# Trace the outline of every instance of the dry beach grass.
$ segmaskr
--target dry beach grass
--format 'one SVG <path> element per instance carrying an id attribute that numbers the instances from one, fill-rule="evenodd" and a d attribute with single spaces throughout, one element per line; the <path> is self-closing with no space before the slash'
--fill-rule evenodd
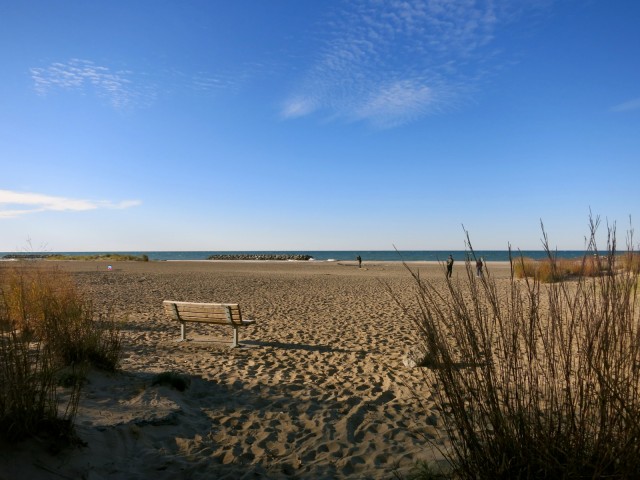
<path id="1" fill-rule="evenodd" d="M 0 450 L 0 478 L 162 478 L 391 478 L 395 472 L 406 473 L 420 460 L 437 461 L 442 458 L 426 439 L 441 443 L 445 438 L 435 405 L 432 386 L 425 382 L 420 370 L 406 367 L 402 359 L 417 341 L 415 328 L 386 289 L 388 285 L 402 304 L 415 304 L 415 284 L 403 266 L 396 262 L 365 264 L 361 270 L 352 262 L 117 262 L 110 271 L 102 261 L 54 262 L 73 275 L 99 312 L 109 313 L 122 320 L 123 354 L 119 373 L 92 372 L 85 386 L 76 417 L 77 433 L 87 446 L 51 455 L 45 447 L 34 450 L 33 441 Z M 229 349 L 212 339 L 230 337 L 228 329 L 188 324 L 188 342 L 178 342 L 179 327 L 161 311 L 164 299 L 209 302 L 238 302 L 246 317 L 258 319 L 256 324 L 241 331 L 242 348 Z M 163 385 L 152 385 L 155 374 L 175 372 L 190 379 L 190 387 L 182 392 Z M 422 263 L 411 265 L 436 284 L 445 283 L 442 265 Z M 488 265 L 498 284 L 509 281 L 509 264 Z M 464 269 L 455 267 L 454 277 Z"/>

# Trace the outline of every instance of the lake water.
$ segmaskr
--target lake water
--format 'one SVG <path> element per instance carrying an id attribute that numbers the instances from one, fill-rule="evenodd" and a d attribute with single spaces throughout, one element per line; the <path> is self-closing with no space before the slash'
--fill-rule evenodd
<path id="1" fill-rule="evenodd" d="M 334 261 L 355 260 L 359 254 L 363 261 L 404 261 L 408 262 L 423 261 L 445 261 L 450 253 L 456 261 L 464 261 L 470 253 L 463 251 L 417 250 L 396 251 L 392 250 L 350 250 L 344 251 L 324 250 L 320 251 L 310 250 L 302 250 L 298 251 L 125 251 L 79 252 L 43 252 L 47 254 L 76 255 L 92 255 L 113 253 L 133 255 L 147 255 L 150 260 L 160 261 L 177 260 L 205 260 L 212 255 L 242 254 L 246 255 L 269 254 L 292 255 L 311 255 L 314 261 Z M 486 261 L 509 261 L 509 254 L 508 250 L 480 250 L 475 252 L 476 257 L 482 257 Z M 547 257 L 547 253 L 540 250 L 528 250 L 530 251 L 512 252 L 513 256 L 517 257 L 521 254 L 525 257 L 535 259 L 542 259 Z M 563 258 L 579 258 L 585 255 L 584 251 L 567 250 L 556 252 L 557 256 Z M 0 257 L 9 254 L 36 254 L 40 252 L 0 252 Z"/>

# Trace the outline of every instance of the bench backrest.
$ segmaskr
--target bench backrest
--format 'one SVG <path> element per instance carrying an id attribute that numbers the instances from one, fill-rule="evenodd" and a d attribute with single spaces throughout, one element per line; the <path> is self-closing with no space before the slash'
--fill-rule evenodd
<path id="1" fill-rule="evenodd" d="M 201 322 L 205 323 L 226 324 L 242 324 L 242 315 L 238 304 L 214 303 L 205 303 L 185 302 L 165 300 L 163 304 L 166 314 L 178 321 Z"/>

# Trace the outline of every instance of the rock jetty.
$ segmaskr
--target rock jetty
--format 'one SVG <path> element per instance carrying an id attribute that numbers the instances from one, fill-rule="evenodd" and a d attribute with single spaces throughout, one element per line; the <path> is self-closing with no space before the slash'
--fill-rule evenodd
<path id="1" fill-rule="evenodd" d="M 49 254 L 7 254 L 2 257 L 4 259 L 45 259 L 51 257 L 51 255 Z"/>
<path id="2" fill-rule="evenodd" d="M 294 260 L 305 261 L 312 260 L 313 256 L 302 254 L 215 254 L 217 255 L 212 255 L 207 258 L 209 260 L 272 260 L 285 261 Z"/>

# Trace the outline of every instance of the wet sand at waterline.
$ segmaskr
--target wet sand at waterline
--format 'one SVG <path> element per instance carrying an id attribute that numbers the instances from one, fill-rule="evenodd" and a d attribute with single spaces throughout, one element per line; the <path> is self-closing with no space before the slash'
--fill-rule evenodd
<path id="1" fill-rule="evenodd" d="M 109 310 L 122 321 L 123 351 L 120 371 L 114 374 L 92 371 L 84 388 L 76 420 L 77 432 L 86 445 L 51 455 L 43 445 L 34 440 L 0 450 L 0 479 L 21 478 L 148 478 L 159 479 L 322 478 L 392 478 L 395 471 L 403 475 L 420 460 L 437 461 L 442 457 L 427 439 L 441 445 L 447 442 L 433 401 L 433 386 L 426 382 L 420 368 L 408 368 L 402 360 L 417 342 L 414 326 L 388 292 L 387 284 L 402 303 L 415 306 L 415 283 L 400 262 L 364 262 L 360 269 L 355 262 L 276 262 L 270 261 L 114 262 L 110 271 L 104 261 L 46 262 L 70 271 L 101 313 Z M 240 303 L 244 318 L 254 318 L 256 323 L 240 330 L 241 347 L 233 349 L 223 342 L 231 339 L 231 328 L 187 323 L 187 341 L 181 342 L 179 324 L 166 316 L 161 305 L 164 300 Z M 173 371 L 190 377 L 191 387 L 183 392 L 151 384 L 154 374 Z M 438 263 L 416 262 L 409 265 L 424 278 L 444 285 L 444 267 Z M 509 264 L 504 262 L 487 263 L 492 277 L 499 283 L 509 281 Z M 463 262 L 454 265 L 454 277 L 467 278 Z"/>

